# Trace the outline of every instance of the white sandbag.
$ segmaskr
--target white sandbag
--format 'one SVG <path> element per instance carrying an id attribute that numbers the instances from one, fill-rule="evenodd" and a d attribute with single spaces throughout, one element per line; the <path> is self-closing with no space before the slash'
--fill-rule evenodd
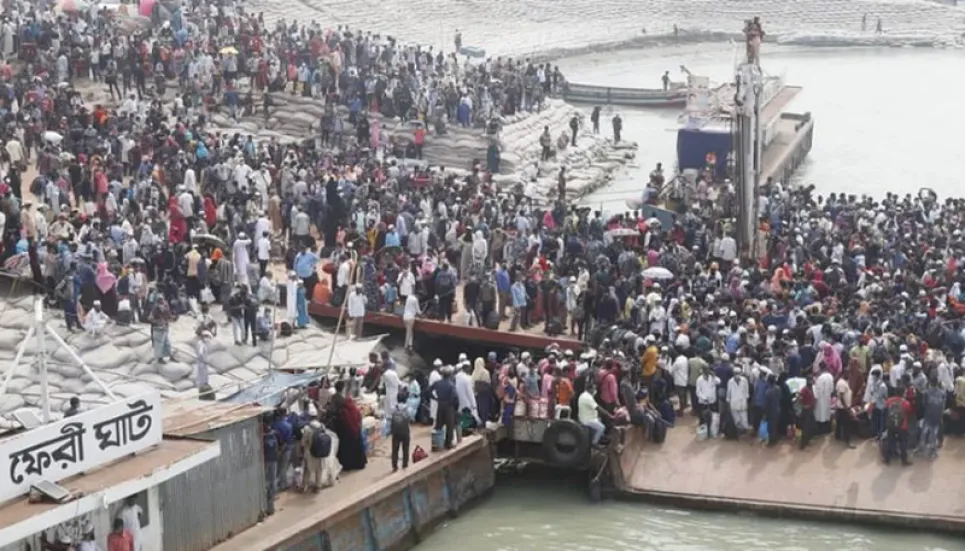
<path id="1" fill-rule="evenodd" d="M 158 366 L 158 373 L 170 382 L 174 382 L 191 376 L 193 372 L 193 366 L 178 362 L 167 362 Z"/>
<path id="2" fill-rule="evenodd" d="M 14 394 L 6 393 L 0 397 L 0 414 L 7 414 L 21 408 L 25 405 L 25 401 L 23 397 Z"/>

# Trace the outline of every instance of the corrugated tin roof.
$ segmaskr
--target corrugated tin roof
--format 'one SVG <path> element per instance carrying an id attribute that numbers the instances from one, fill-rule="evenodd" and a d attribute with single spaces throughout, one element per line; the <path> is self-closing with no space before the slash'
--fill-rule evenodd
<path id="1" fill-rule="evenodd" d="M 267 410 L 254 404 L 238 404 L 191 399 L 182 401 L 171 401 L 163 403 L 163 426 L 164 434 L 168 436 L 185 437 L 216 429 L 260 415 Z"/>

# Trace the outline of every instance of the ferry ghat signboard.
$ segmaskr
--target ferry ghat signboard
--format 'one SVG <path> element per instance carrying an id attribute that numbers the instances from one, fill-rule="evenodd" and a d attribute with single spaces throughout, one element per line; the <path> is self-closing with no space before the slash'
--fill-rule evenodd
<path id="1" fill-rule="evenodd" d="M 35 428 L 14 437 L 0 441 L 0 504 L 28 493 L 31 485 L 42 480 L 56 482 L 116 460 L 158 444 L 162 439 L 161 399 L 159 393 L 151 393 L 110 404 L 57 422 Z"/>

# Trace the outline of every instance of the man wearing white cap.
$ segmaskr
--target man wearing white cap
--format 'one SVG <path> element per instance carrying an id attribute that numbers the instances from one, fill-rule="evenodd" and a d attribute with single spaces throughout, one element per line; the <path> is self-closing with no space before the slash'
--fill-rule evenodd
<path id="1" fill-rule="evenodd" d="M 252 242 L 244 232 L 240 232 L 232 247 L 233 260 L 237 282 L 244 285 L 249 285 L 248 268 L 250 262 L 249 251 L 248 249 Z"/>
<path id="2" fill-rule="evenodd" d="M 214 396 L 209 385 L 208 350 L 208 346 L 209 342 L 212 337 L 212 333 L 206 329 L 201 332 L 196 345 L 195 380 L 196 387 L 198 390 L 200 399 L 214 400 Z"/>
<path id="3" fill-rule="evenodd" d="M 728 382 L 726 396 L 728 404 L 734 424 L 739 432 L 747 431 L 749 429 L 748 414 L 749 387 L 747 379 L 743 375 L 742 368 L 735 366 L 733 375 Z"/>
<path id="4" fill-rule="evenodd" d="M 347 334 L 354 340 L 362 337 L 365 312 L 367 298 L 363 292 L 362 284 L 357 284 L 350 292 L 348 298 L 347 311 L 347 315 L 349 319 L 346 329 Z"/>
<path id="5" fill-rule="evenodd" d="M 430 387 L 437 381 L 441 380 L 442 376 L 440 370 L 443 366 L 442 360 L 438 358 L 434 360 L 433 367 L 428 379 L 427 386 Z M 430 418 L 434 424 L 437 417 L 438 409 L 438 402 L 433 397 L 430 401 Z"/>
<path id="6" fill-rule="evenodd" d="M 87 314 L 84 321 L 84 327 L 92 337 L 97 337 L 106 327 L 109 321 L 109 319 L 105 313 L 101 310 L 101 300 L 95 300 L 91 309 Z"/>

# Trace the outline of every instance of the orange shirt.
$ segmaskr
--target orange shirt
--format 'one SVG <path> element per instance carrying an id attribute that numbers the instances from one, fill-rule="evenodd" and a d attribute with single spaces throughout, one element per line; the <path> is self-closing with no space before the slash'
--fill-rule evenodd
<path id="1" fill-rule="evenodd" d="M 414 132 L 414 142 L 416 145 L 420 145 L 424 144 L 424 141 L 426 133 L 426 129 L 419 127 Z"/>
<path id="2" fill-rule="evenodd" d="M 119 533 L 111 533 L 107 539 L 107 551 L 134 551 L 134 544 L 132 536 L 128 530 L 124 530 Z"/>
<path id="3" fill-rule="evenodd" d="M 567 377 L 561 377 L 556 383 L 556 404 L 567 406 L 569 405 L 574 394 L 572 383 Z"/>

